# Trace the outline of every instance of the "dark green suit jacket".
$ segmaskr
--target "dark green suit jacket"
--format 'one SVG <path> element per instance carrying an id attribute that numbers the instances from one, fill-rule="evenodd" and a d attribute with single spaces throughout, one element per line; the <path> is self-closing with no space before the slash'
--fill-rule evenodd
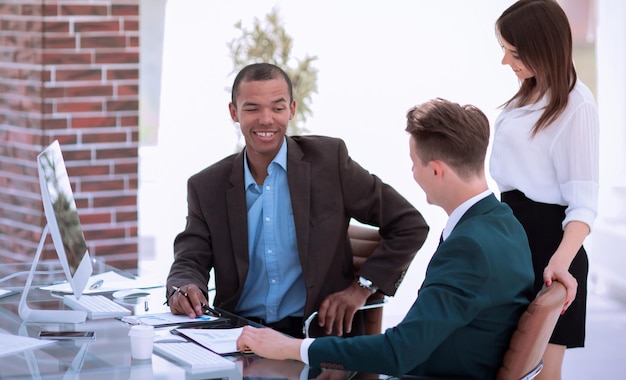
<path id="1" fill-rule="evenodd" d="M 525 232 L 507 205 L 499 202 L 492 194 L 475 204 L 464 214 L 447 239 L 440 245 L 429 263 L 424 282 L 414 303 L 403 320 L 396 327 L 388 329 L 384 334 L 343 339 L 335 337 L 316 339 L 309 348 L 309 365 L 400 376 L 404 374 L 470 377 L 482 379 L 494 378 L 518 319 L 532 299 L 533 272 L 530 252 Z"/>

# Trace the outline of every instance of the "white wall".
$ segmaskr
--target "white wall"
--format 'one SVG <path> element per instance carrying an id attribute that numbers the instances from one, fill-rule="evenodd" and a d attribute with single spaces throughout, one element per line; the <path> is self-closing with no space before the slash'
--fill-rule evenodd
<path id="1" fill-rule="evenodd" d="M 626 73 L 624 69 L 626 65 L 626 3 L 620 0 L 597 0 L 598 22 L 597 54 L 598 70 L 598 100 L 601 132 L 600 137 L 600 194 L 598 219 L 592 236 L 593 242 L 591 256 L 591 279 L 598 292 L 606 291 L 619 298 L 626 301 L 626 280 L 623 275 L 626 264 L 626 193 Z"/>
<path id="2" fill-rule="evenodd" d="M 226 90 L 232 83 L 231 63 L 226 43 L 237 36 L 234 24 L 241 20 L 249 27 L 255 17 L 262 19 L 274 6 L 278 7 L 288 32 L 294 39 L 295 56 L 313 55 L 319 58 L 313 65 L 319 69 L 318 93 L 313 100 L 313 116 L 306 125 L 312 133 L 343 137 L 355 160 L 401 192 L 423 213 L 433 231 L 411 268 L 397 295 L 385 308 L 387 323 L 392 324 L 407 311 L 423 279 L 424 270 L 447 218 L 439 208 L 426 204 L 422 191 L 412 180 L 408 150 L 408 135 L 404 132 L 406 111 L 414 105 L 439 96 L 461 103 L 471 103 L 481 108 L 493 122 L 499 105 L 514 93 L 518 83 L 510 68 L 500 65 L 501 51 L 495 36 L 494 23 L 497 17 L 512 1 L 476 1 L 454 0 L 384 2 L 376 1 L 342 2 L 325 0 L 313 2 L 273 1 L 267 0 L 216 2 L 201 0 L 168 0 L 166 12 L 159 142 L 156 148 L 142 148 L 140 202 L 140 234 L 155 237 L 155 264 L 148 269 L 166 274 L 172 258 L 172 240 L 184 226 L 186 209 L 186 180 L 192 174 L 232 152 L 235 147 L 237 136 L 227 110 L 229 94 Z"/>

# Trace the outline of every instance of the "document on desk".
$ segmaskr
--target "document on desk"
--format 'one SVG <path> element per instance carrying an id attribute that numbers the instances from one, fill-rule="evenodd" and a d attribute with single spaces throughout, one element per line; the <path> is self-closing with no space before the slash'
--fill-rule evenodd
<path id="1" fill-rule="evenodd" d="M 149 314 L 131 316 L 126 316 L 119 318 L 121 321 L 133 325 L 148 325 L 156 327 L 176 326 L 185 325 L 203 324 L 210 322 L 216 321 L 220 318 L 214 316 L 204 315 L 199 316 L 194 319 L 189 318 L 187 315 L 175 315 L 170 312 Z"/>
<path id="2" fill-rule="evenodd" d="M 243 327 L 226 329 L 179 328 L 172 331 L 176 334 L 181 335 L 205 347 L 214 352 L 222 355 L 229 354 L 240 353 L 236 346 L 236 340 L 240 335 Z"/>
<path id="3" fill-rule="evenodd" d="M 19 352 L 36 348 L 53 343 L 53 340 L 41 340 L 34 338 L 10 334 L 0 333 L 0 356 L 14 354 Z"/>
<path id="4" fill-rule="evenodd" d="M 151 279 L 139 277 L 135 278 L 129 278 L 113 271 L 109 271 L 107 272 L 91 276 L 88 282 L 87 287 L 83 292 L 83 294 L 91 294 L 117 291 L 127 289 L 143 289 L 163 286 L 162 283 Z M 66 293 L 72 293 L 73 291 L 69 283 L 65 282 L 64 283 L 41 287 L 41 289 L 57 292 Z M 99 286 L 90 289 L 90 284 L 94 284 L 99 282 Z"/>

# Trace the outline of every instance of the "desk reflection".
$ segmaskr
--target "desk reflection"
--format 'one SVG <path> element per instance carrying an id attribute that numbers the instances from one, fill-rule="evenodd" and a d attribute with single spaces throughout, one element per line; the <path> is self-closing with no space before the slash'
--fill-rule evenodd
<path id="1" fill-rule="evenodd" d="M 348 371 L 329 369 L 317 369 L 308 367 L 302 362 L 291 360 L 276 360 L 261 358 L 254 356 L 243 356 L 235 358 L 239 371 L 245 380 L 278 379 L 282 379 L 297 380 L 301 379 L 322 380 L 341 380 L 388 379 L 389 377 L 384 375 L 372 374 Z"/>
<path id="2" fill-rule="evenodd" d="M 292 379 L 308 378 L 308 376 L 302 377 L 303 372 L 306 366 L 301 362 L 291 360 L 285 361 L 280 361 L 261 358 L 253 356 L 241 356 L 236 359 L 236 362 L 244 379 Z"/>

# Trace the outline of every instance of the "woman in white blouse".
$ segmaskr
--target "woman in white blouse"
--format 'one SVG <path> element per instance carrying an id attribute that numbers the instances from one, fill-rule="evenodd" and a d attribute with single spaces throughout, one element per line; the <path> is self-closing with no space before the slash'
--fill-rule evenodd
<path id="1" fill-rule="evenodd" d="M 567 17 L 555 0 L 519 0 L 505 11 L 496 22 L 497 35 L 504 53 L 502 64 L 509 65 L 520 80 L 520 89 L 505 105 L 495 124 L 494 140 L 490 162 L 490 172 L 502 193 L 502 200 L 511 206 L 516 216 L 525 227 L 530 243 L 535 271 L 535 292 L 554 281 L 562 282 L 568 289 L 567 301 L 544 356 L 544 368 L 537 379 L 560 379 L 565 348 L 584 347 L 588 264 L 587 255 L 582 245 L 592 226 L 597 213 L 599 159 L 598 155 L 599 127 L 597 108 L 592 93 L 577 77 L 572 58 L 572 37 Z"/>

